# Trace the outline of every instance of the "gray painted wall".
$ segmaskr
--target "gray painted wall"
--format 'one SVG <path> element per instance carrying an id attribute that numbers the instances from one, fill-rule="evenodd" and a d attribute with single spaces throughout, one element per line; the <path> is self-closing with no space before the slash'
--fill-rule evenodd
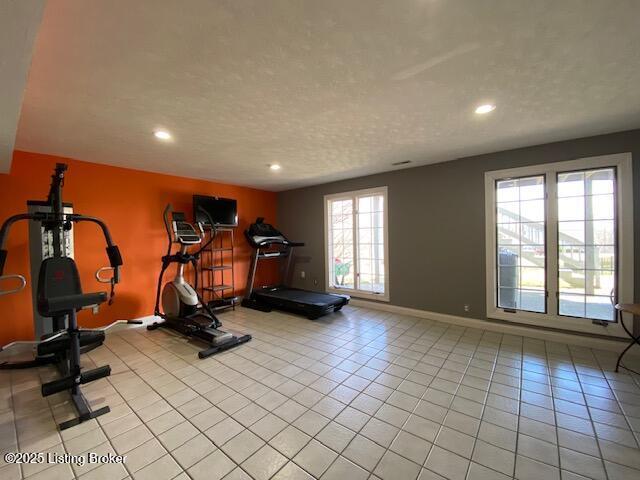
<path id="1" fill-rule="evenodd" d="M 448 162 L 406 169 L 278 193 L 278 228 L 293 240 L 306 242 L 306 246 L 297 250 L 291 281 L 297 287 L 324 290 L 325 281 L 324 254 L 324 215 L 323 196 L 327 194 L 388 185 L 389 232 L 390 303 L 394 305 L 475 318 L 486 318 L 485 293 L 485 246 L 484 171 L 539 164 L 614 153 L 632 152 L 634 159 L 634 218 L 640 214 L 640 129 L 459 159 Z M 640 301 L 640 223 L 634 232 L 635 250 L 635 298 Z M 472 306 L 469 313 L 464 312 L 464 303 Z M 306 279 L 300 278 L 302 269 L 306 274 Z"/>

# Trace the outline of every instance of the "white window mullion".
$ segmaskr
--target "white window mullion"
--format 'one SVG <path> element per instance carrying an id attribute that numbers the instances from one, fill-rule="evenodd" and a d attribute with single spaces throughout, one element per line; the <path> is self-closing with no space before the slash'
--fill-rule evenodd
<path id="1" fill-rule="evenodd" d="M 354 282 L 355 290 L 360 290 L 360 273 L 358 261 L 359 255 L 359 246 L 360 242 L 359 237 L 359 224 L 358 205 L 358 201 L 357 196 L 352 197 L 354 217 L 353 226 L 353 249 L 354 257 L 353 261 L 354 267 Z"/>
<path id="2" fill-rule="evenodd" d="M 558 266 L 558 228 L 557 187 L 556 174 L 553 172 L 546 172 L 546 216 L 547 220 L 546 225 L 547 239 L 546 272 L 547 298 L 547 314 L 555 316 L 558 314 L 558 279 L 559 275 Z"/>

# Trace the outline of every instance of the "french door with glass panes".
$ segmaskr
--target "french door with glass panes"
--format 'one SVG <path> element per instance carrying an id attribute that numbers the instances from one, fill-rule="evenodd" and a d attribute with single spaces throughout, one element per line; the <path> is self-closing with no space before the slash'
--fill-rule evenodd
<path id="1" fill-rule="evenodd" d="M 350 294 L 354 296 L 384 300 L 389 300 L 387 221 L 387 187 L 381 187 L 325 196 L 325 229 L 326 287 L 328 291 Z"/>
<path id="2" fill-rule="evenodd" d="M 487 234 L 487 317 L 545 326 L 594 333 L 622 335 L 613 306 L 616 302 L 633 300 L 633 229 L 631 167 L 630 154 L 619 154 L 537 166 L 490 172 L 485 175 Z"/>

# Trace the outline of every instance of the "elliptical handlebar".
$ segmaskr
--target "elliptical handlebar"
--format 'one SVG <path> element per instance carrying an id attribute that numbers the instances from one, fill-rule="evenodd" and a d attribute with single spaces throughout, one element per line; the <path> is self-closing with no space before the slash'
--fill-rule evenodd
<path id="1" fill-rule="evenodd" d="M 200 254 L 212 243 L 216 236 L 217 230 L 213 221 L 209 213 L 201 207 L 197 208 L 210 220 L 212 232 L 211 238 L 194 253 L 188 253 L 187 249 L 190 245 L 186 243 L 182 243 L 179 238 L 175 241 L 171 224 L 170 215 L 173 211 L 172 205 L 168 203 L 163 212 L 163 219 L 168 238 L 168 245 L 166 254 L 162 259 L 162 266 L 158 278 L 154 310 L 155 316 L 162 316 L 163 314 L 160 310 L 160 304 L 163 280 L 166 271 L 172 263 L 176 263 L 184 265 L 191 264 L 195 272 L 194 289 L 203 308 L 215 319 L 215 316 L 206 302 L 203 302 L 198 292 L 198 285 L 197 264 Z M 171 253 L 173 243 L 178 243 L 182 245 L 181 250 L 174 254 Z M 200 227 L 202 235 L 199 237 L 202 238 L 204 232 Z M 189 224 L 192 229 L 193 224 Z"/>
<path id="2" fill-rule="evenodd" d="M 165 208 L 163 212 L 163 220 L 165 228 L 169 240 L 168 255 L 171 249 L 171 244 L 173 243 L 173 239 L 171 226 L 171 222 L 169 216 L 173 211 L 171 203 L 168 203 Z"/>
<path id="3" fill-rule="evenodd" d="M 217 235 L 217 229 L 210 214 L 203 207 L 199 206 L 198 209 L 199 212 L 205 215 L 209 222 L 211 229 L 211 234 L 210 238 L 198 251 L 195 255 L 199 256 L 201 252 L 208 248 L 209 246 L 214 240 Z"/>
<path id="4" fill-rule="evenodd" d="M 209 212 L 202 207 L 203 206 L 198 206 L 198 212 L 202 213 L 208 220 L 211 226 L 212 230 L 217 230 L 217 229 Z"/>

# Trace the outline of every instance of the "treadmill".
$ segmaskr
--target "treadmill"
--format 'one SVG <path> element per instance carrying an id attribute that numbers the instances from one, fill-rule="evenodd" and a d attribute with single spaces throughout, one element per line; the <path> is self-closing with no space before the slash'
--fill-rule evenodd
<path id="1" fill-rule="evenodd" d="M 246 294 L 242 302 L 242 306 L 262 311 L 269 312 L 273 309 L 278 309 L 304 315 L 308 318 L 313 320 L 330 313 L 338 311 L 351 300 L 348 295 L 333 294 L 317 292 L 289 287 L 283 284 L 254 289 L 255 276 L 259 260 L 286 258 L 286 262 L 283 277 L 283 281 L 287 279 L 291 264 L 293 248 L 304 246 L 304 243 L 290 241 L 283 234 L 270 224 L 264 222 L 264 218 L 258 217 L 255 222 L 244 232 L 249 243 L 254 249 L 248 277 Z"/>

